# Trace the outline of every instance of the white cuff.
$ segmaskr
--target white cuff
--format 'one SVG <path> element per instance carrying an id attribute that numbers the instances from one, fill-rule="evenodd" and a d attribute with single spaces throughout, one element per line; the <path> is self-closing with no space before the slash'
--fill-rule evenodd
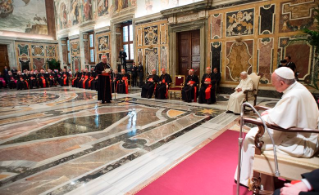
<path id="1" fill-rule="evenodd" d="M 310 184 L 307 179 L 302 179 L 302 181 L 307 187 L 309 192 L 310 191 L 312 190 L 312 186 Z"/>

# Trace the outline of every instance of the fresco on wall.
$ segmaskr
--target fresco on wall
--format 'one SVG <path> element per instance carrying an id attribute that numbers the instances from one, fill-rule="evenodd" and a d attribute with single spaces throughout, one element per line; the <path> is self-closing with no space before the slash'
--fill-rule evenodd
<path id="1" fill-rule="evenodd" d="M 260 8 L 260 17 L 259 30 L 259 34 L 273 34 L 274 30 L 274 26 L 275 12 L 275 5 L 265 5 L 261 7 Z"/>
<path id="2" fill-rule="evenodd" d="M 163 46 L 161 48 L 161 68 L 165 68 L 167 71 L 168 67 L 168 61 L 167 63 L 168 59 L 168 56 L 167 47 Z"/>
<path id="3" fill-rule="evenodd" d="M 71 46 L 71 55 L 79 55 L 80 53 L 80 48 L 79 41 L 77 40 L 72 41 L 70 42 Z"/>
<path id="4" fill-rule="evenodd" d="M 98 0 L 97 3 L 97 10 L 98 16 L 100 16 L 107 15 L 108 13 L 108 0 Z"/>
<path id="5" fill-rule="evenodd" d="M 71 24 L 72 25 L 76 25 L 80 23 L 81 23 L 81 17 L 80 17 L 81 15 L 79 3 L 79 0 L 71 0 L 70 7 L 69 19 Z"/>
<path id="6" fill-rule="evenodd" d="M 18 50 L 18 55 L 21 56 L 24 54 L 28 56 L 29 56 L 29 45 L 25 44 L 18 44 L 17 48 Z"/>
<path id="7" fill-rule="evenodd" d="M 258 42 L 258 72 L 261 76 L 261 80 L 259 81 L 263 84 L 267 84 L 270 83 L 271 79 L 271 75 L 273 71 L 273 51 L 274 43 L 273 38 L 260 38 Z"/>
<path id="8" fill-rule="evenodd" d="M 60 5 L 59 12 L 59 22 L 60 20 L 59 27 L 61 29 L 63 29 L 68 27 L 68 9 L 66 4 L 62 2 Z"/>
<path id="9" fill-rule="evenodd" d="M 39 72 L 43 67 L 45 69 L 44 65 L 45 67 L 44 58 L 33 58 L 33 68 L 34 70 L 38 70 Z"/>
<path id="10" fill-rule="evenodd" d="M 293 0 L 295 1 L 284 3 L 282 3 L 282 8 L 280 20 L 279 24 L 280 26 L 279 28 L 280 32 L 291 32 L 298 31 L 301 29 L 306 27 L 311 29 L 315 29 L 316 23 L 313 16 L 314 12 L 313 8 L 317 6 L 319 4 L 319 0 L 316 0 L 300 2 L 300 0 Z"/>
<path id="11" fill-rule="evenodd" d="M 157 44 L 158 38 L 158 27 L 156 26 L 152 26 L 144 28 L 144 45 L 148 45 Z"/>
<path id="12" fill-rule="evenodd" d="M 31 45 L 31 50 L 32 56 L 42 56 L 40 57 L 44 56 L 45 52 L 44 54 L 45 50 L 44 52 L 44 46 L 40 45 Z"/>
<path id="13" fill-rule="evenodd" d="M 92 1 L 90 0 L 82 0 L 83 14 L 83 21 L 87 21 L 92 20 Z"/>
<path id="14" fill-rule="evenodd" d="M 104 51 L 109 49 L 109 36 L 105 36 L 107 35 L 99 37 L 98 38 L 98 51 Z"/>
<path id="15" fill-rule="evenodd" d="M 128 7 L 129 7 L 129 0 L 115 0 L 115 8 L 117 12 L 119 12 L 124 9 Z"/>
<path id="16" fill-rule="evenodd" d="M 227 42 L 226 45 L 227 64 L 226 67 L 226 80 L 233 81 L 239 81 L 241 72 L 244 71 L 251 73 L 253 60 L 252 61 L 253 51 L 253 40 L 249 40 L 241 41 L 243 40 L 238 40 L 234 42 Z"/>
<path id="17" fill-rule="evenodd" d="M 280 38 L 279 39 L 279 46 L 278 51 L 279 59 L 284 59 L 284 57 L 288 55 L 292 58 L 291 60 L 295 63 L 296 67 L 296 71 L 300 72 L 299 73 L 298 79 L 301 80 L 305 80 L 307 76 L 309 76 L 311 71 L 312 63 L 312 57 L 311 59 L 312 53 L 312 48 L 307 42 L 303 41 L 291 41 L 296 38 L 292 37 L 282 37 Z M 306 38 L 304 37 L 297 37 L 300 39 Z"/>
<path id="18" fill-rule="evenodd" d="M 158 53 L 157 48 L 150 49 L 146 48 L 148 49 L 145 49 L 146 70 L 146 74 L 149 75 L 150 75 L 152 70 L 155 69 L 157 72 L 158 70 Z"/>
<path id="19" fill-rule="evenodd" d="M 56 55 L 55 51 L 56 53 L 55 48 L 56 50 L 55 46 L 49 45 L 46 47 L 46 54 L 47 52 L 46 56 L 49 57 L 55 57 Z"/>
<path id="20" fill-rule="evenodd" d="M 227 26 L 226 32 L 226 36 L 230 37 L 232 36 L 236 36 L 249 35 L 254 34 L 254 9 L 245 9 L 247 10 L 243 10 L 232 12 L 228 12 L 226 15 L 226 28 Z"/>
<path id="21" fill-rule="evenodd" d="M 153 6 L 153 0 L 145 0 L 145 10 L 148 12 L 152 12 Z"/>
<path id="22" fill-rule="evenodd" d="M 45 0 L 0 0 L 0 29 L 2 30 L 18 32 L 34 34 L 38 34 L 47 35 L 48 33 L 47 20 L 46 15 Z"/>

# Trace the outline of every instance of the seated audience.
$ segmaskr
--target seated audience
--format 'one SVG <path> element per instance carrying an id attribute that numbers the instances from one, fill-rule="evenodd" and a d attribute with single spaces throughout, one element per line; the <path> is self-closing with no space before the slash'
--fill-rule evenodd
<path id="1" fill-rule="evenodd" d="M 117 93 L 126 94 L 128 94 L 128 84 L 130 77 L 130 75 L 125 72 L 125 69 L 122 69 L 121 72 L 120 78 L 117 82 L 116 89 L 117 89 Z"/>
<path id="2" fill-rule="evenodd" d="M 213 80 L 213 76 L 211 72 L 211 68 L 207 66 L 206 70 L 206 74 L 203 75 L 201 82 L 201 87 L 199 91 L 199 94 L 198 103 L 205 103 L 212 104 L 216 102 L 215 87 L 215 80 Z"/>
<path id="3" fill-rule="evenodd" d="M 182 100 L 186 102 L 192 102 L 193 99 L 195 103 L 196 101 L 197 103 L 198 89 L 199 80 L 198 78 L 195 74 L 194 76 L 194 70 L 192 69 L 190 69 L 188 73 L 189 74 L 186 78 L 185 84 L 183 88 L 182 89 Z"/>
<path id="4" fill-rule="evenodd" d="M 81 76 L 81 74 L 78 70 L 77 68 L 76 71 L 74 75 L 74 78 L 72 80 L 72 87 L 77 87 L 78 85 L 78 78 L 82 77 Z"/>
<path id="5" fill-rule="evenodd" d="M 4 76 L 5 75 L 2 75 L 1 71 L 0 74 L 0 88 L 3 88 L 1 87 L 6 88 L 7 87 L 6 80 Z"/>
<path id="6" fill-rule="evenodd" d="M 112 93 L 115 93 L 116 90 L 117 92 L 116 87 L 116 86 L 119 80 L 121 80 L 121 75 L 119 74 L 117 69 L 115 69 L 113 74 L 111 74 L 111 81 L 112 89 Z"/>
<path id="7" fill-rule="evenodd" d="M 154 92 L 154 90 L 156 86 L 159 81 L 159 77 L 156 75 L 156 71 L 154 68 L 152 71 L 152 74 L 147 77 L 146 82 L 143 86 L 142 88 L 141 97 L 144 98 L 151 98 Z"/>
<path id="8" fill-rule="evenodd" d="M 264 111 L 261 115 L 265 122 L 271 124 L 275 124 L 285 129 L 295 127 L 309 129 L 316 129 L 318 122 L 318 108 L 314 98 L 307 88 L 295 80 L 294 72 L 289 68 L 283 67 L 275 70 L 271 77 L 272 84 L 278 92 L 283 93 L 282 98 L 277 103 L 274 108 Z M 319 146 L 318 139 L 318 134 L 312 133 L 291 133 L 279 131 L 276 131 L 269 129 L 274 140 L 278 152 L 296 157 L 305 158 L 312 157 L 317 151 Z M 240 179 L 239 183 L 247 187 L 251 180 L 253 173 L 252 167 L 254 162 L 255 146 L 255 136 L 258 131 L 258 127 L 253 127 L 247 134 L 243 143 L 242 158 L 242 163 Z M 273 146 L 268 134 L 265 133 L 262 140 L 264 141 L 263 150 L 272 150 Z M 235 176 L 235 181 L 237 178 L 237 170 Z"/>
<path id="9" fill-rule="evenodd" d="M 167 99 L 168 97 L 168 89 L 171 82 L 172 82 L 171 77 L 170 75 L 166 73 L 165 68 L 162 68 L 162 74 L 159 79 L 158 85 L 156 87 L 155 98 L 160 99 Z"/>
<path id="10" fill-rule="evenodd" d="M 242 72 L 240 75 L 241 80 L 239 84 L 235 89 L 235 92 L 230 95 L 228 103 L 228 104 L 226 109 L 228 114 L 229 113 L 239 114 L 241 110 L 241 106 L 244 100 L 245 100 L 245 96 L 244 91 L 247 90 L 252 90 L 253 88 L 253 82 L 248 76 L 247 72 Z"/>

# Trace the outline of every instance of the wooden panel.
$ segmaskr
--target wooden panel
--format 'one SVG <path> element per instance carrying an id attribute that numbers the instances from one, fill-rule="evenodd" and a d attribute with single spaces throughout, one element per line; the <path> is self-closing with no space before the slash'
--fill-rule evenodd
<path id="1" fill-rule="evenodd" d="M 193 31 L 181 32 L 177 34 L 178 38 L 178 70 L 177 74 L 184 75 L 188 75 L 188 70 L 192 68 L 193 69 L 194 69 L 196 75 L 199 75 L 200 71 L 200 32 L 199 30 L 195 30 Z"/>
<path id="2" fill-rule="evenodd" d="M 3 73 L 5 65 L 6 66 L 8 66 L 8 60 L 7 49 L 7 45 L 0 45 L 0 72 L 2 72 Z"/>

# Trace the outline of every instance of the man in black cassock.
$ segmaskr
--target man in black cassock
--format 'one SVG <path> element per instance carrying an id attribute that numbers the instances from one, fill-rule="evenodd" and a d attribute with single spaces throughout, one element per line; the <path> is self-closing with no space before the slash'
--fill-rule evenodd
<path id="1" fill-rule="evenodd" d="M 217 68 L 215 67 L 213 70 L 212 76 L 212 80 L 215 81 L 215 82 L 217 86 L 218 87 L 219 87 L 221 79 L 221 75 Z"/>
<path id="2" fill-rule="evenodd" d="M 120 79 L 121 81 L 121 76 L 115 68 L 114 72 L 115 73 L 111 75 L 111 82 L 112 88 L 112 92 L 113 94 L 116 90 L 115 89 L 117 84 Z"/>
<path id="3" fill-rule="evenodd" d="M 139 87 L 142 87 L 143 83 L 144 72 L 143 71 L 143 66 L 141 62 L 139 62 L 139 64 L 137 68 L 137 71 L 139 79 Z"/>
<path id="4" fill-rule="evenodd" d="M 182 100 L 186 102 L 192 102 L 193 99 L 195 103 L 197 100 L 198 92 L 198 88 L 199 80 L 197 76 L 195 75 L 194 74 L 194 70 L 192 69 L 189 70 L 189 74 L 186 78 L 185 84 L 183 88 L 182 89 Z"/>
<path id="5" fill-rule="evenodd" d="M 98 100 L 101 100 L 102 102 L 103 103 L 108 102 L 106 103 L 111 103 L 110 100 L 112 99 L 111 92 L 110 79 L 110 75 L 106 75 L 105 73 L 105 69 L 110 69 L 110 65 L 107 64 L 107 58 L 106 56 L 102 56 L 101 58 L 101 62 L 96 65 L 95 67 L 95 71 L 96 75 L 98 75 L 98 82 L 97 86 L 98 96 Z"/>
<path id="6" fill-rule="evenodd" d="M 44 88 L 48 87 L 48 84 L 46 78 L 47 77 L 45 72 L 44 69 L 41 69 L 39 75 L 38 74 L 39 82 L 39 87 L 40 85 L 43 89 Z"/>
<path id="7" fill-rule="evenodd" d="M 168 97 L 168 89 L 171 82 L 172 82 L 171 77 L 169 74 L 168 75 L 163 67 L 162 69 L 162 74 L 159 79 L 159 82 L 156 87 L 155 98 L 158 99 L 167 99 Z"/>
<path id="8" fill-rule="evenodd" d="M 69 76 L 69 74 L 66 70 L 65 67 L 62 72 L 59 73 L 60 79 L 59 77 L 59 82 L 60 86 L 68 86 L 69 82 L 68 80 Z"/>
<path id="9" fill-rule="evenodd" d="M 126 61 L 127 54 L 126 53 L 123 48 L 120 50 L 119 57 L 121 61 L 121 63 L 123 67 L 124 70 L 125 68 L 125 72 L 127 72 Z"/>
<path id="10" fill-rule="evenodd" d="M 91 73 L 87 70 L 89 69 L 85 69 L 85 75 L 84 79 L 82 83 L 83 86 L 82 87 L 83 89 L 87 89 L 88 87 L 89 82 L 91 75 Z"/>
<path id="11" fill-rule="evenodd" d="M 151 98 L 153 94 L 154 90 L 154 89 L 156 85 L 159 81 L 159 77 L 156 75 L 156 71 L 154 68 L 152 71 L 152 75 L 149 75 L 146 80 L 146 83 L 143 85 L 141 95 L 142 98 Z"/>
<path id="12" fill-rule="evenodd" d="M 121 72 L 120 78 L 117 82 L 117 87 L 116 85 L 117 93 L 124 94 L 128 94 L 128 84 L 130 77 L 130 75 L 126 73 L 124 69 L 122 69 Z"/>
<path id="13" fill-rule="evenodd" d="M 76 71 L 74 75 L 74 79 L 72 81 L 72 87 L 77 87 L 79 79 L 78 81 L 78 79 L 83 75 L 77 70 L 79 69 L 74 70 Z"/>
<path id="14" fill-rule="evenodd" d="M 199 94 L 198 103 L 206 103 L 211 104 L 216 102 L 215 89 L 215 82 L 212 77 L 211 68 L 209 67 L 206 68 L 206 72 L 203 76 L 201 82 L 201 87 L 199 91 Z"/>
<path id="15" fill-rule="evenodd" d="M 132 87 L 137 86 L 137 69 L 138 69 L 136 65 L 135 66 L 135 62 L 133 62 L 133 65 L 131 70 L 132 74 L 132 84 L 130 85 L 134 86 Z"/>
<path id="16" fill-rule="evenodd" d="M 8 84 L 10 89 L 16 88 L 16 83 L 17 81 L 15 77 L 10 70 L 9 72 L 8 70 L 8 80 L 9 80 Z"/>
<path id="17" fill-rule="evenodd" d="M 18 71 L 15 79 L 17 80 L 17 90 L 29 89 L 28 88 L 28 84 L 25 80 L 24 75 L 22 75 L 21 71 Z"/>

